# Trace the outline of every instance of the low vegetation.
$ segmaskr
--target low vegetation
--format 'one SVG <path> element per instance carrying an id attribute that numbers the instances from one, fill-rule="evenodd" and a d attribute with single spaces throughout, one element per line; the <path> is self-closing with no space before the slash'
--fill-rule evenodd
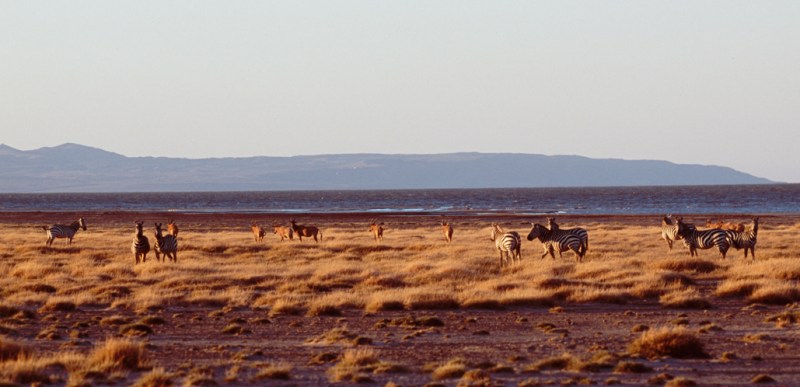
<path id="1" fill-rule="evenodd" d="M 514 375 L 515 381 L 548 384 L 566 382 L 576 373 L 603 374 L 592 381 L 614 380 L 636 384 L 661 374 L 656 359 L 707 359 L 713 351 L 726 364 L 737 364 L 736 347 L 717 351 L 716 337 L 727 334 L 736 345 L 794 345 L 785 337 L 800 319 L 795 303 L 800 302 L 797 224 L 764 225 L 759 236 L 758 261 L 746 260 L 734 249 L 725 261 L 704 250 L 700 259 L 689 258 L 679 242 L 670 254 L 658 239 L 658 218 L 651 225 L 587 222 L 591 243 L 585 261 L 577 264 L 569 253 L 562 259 L 539 259 L 542 244 L 525 240 L 527 225 L 515 228 L 523 235 L 522 263 L 501 268 L 497 263 L 495 246 L 489 240 L 489 222 L 450 220 L 456 231 L 452 243 L 445 242 L 438 219 L 425 226 L 411 221 L 387 225 L 379 244 L 363 225 L 342 221 L 320 226 L 325 236 L 322 242 L 285 240 L 269 233 L 261 243 L 253 241 L 248 221 L 210 229 L 207 224 L 182 224 L 178 262 L 159 262 L 152 258 L 135 266 L 130 249 L 132 234 L 129 222 L 96 220 L 94 229 L 82 234 L 71 247 L 44 247 L 43 235 L 34 228 L 0 223 L 0 271 L 7 274 L 0 278 L 0 384 L 132 384 L 148 386 L 230 382 L 259 384 L 286 380 L 304 385 L 304 373 L 322 372 L 327 382 L 403 381 L 404 373 L 422 374 L 409 384 L 442 383 L 478 384 L 491 382 L 501 373 Z M 177 361 L 195 356 L 164 345 L 194 338 L 186 329 L 201 329 L 212 343 L 203 348 L 202 371 Z M 721 318 L 707 321 L 698 314 L 755 314 L 760 325 L 744 335 Z M 540 344 L 519 344 L 487 360 L 470 357 L 469 350 L 512 339 Z M 573 324 L 576 314 L 615 311 L 616 317 L 598 316 L 596 333 L 586 334 L 587 327 Z M 265 340 L 292 340 L 297 349 L 291 354 L 269 353 Z M 449 355 L 435 360 L 436 352 L 414 352 L 415 346 L 429 346 Z M 693 378 L 670 378 L 672 385 L 691 385 Z M 604 328 L 616 329 L 614 339 L 603 337 Z M 471 343 L 460 354 L 457 349 L 466 336 Z M 527 359 L 501 366 L 503 358 Z"/>

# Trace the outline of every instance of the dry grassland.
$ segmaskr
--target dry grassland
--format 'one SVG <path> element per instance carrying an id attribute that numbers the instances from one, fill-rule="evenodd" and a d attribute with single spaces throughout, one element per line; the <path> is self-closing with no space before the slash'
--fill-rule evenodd
<path id="1" fill-rule="evenodd" d="M 800 384 L 800 220 L 787 216 L 762 217 L 755 262 L 733 249 L 723 261 L 713 249 L 692 260 L 679 241 L 671 253 L 660 239 L 659 217 L 575 217 L 560 221 L 562 228 L 584 226 L 590 232 L 589 252 L 584 262 L 577 264 L 570 252 L 561 259 L 539 258 L 544 253 L 538 241 L 523 241 L 522 264 L 502 268 L 490 237 L 490 223 L 497 220 L 477 218 L 451 219 L 456 231 L 451 244 L 445 243 L 437 217 L 417 216 L 386 220 L 384 240 L 378 244 L 369 232 L 367 218 L 355 221 L 331 218 L 316 223 L 323 231 L 324 241 L 282 241 L 270 233 L 263 243 L 255 243 L 249 229 L 250 218 L 231 216 L 218 225 L 176 217 L 181 228 L 177 263 L 156 262 L 153 251 L 137 266 L 130 250 L 134 216 L 147 219 L 147 232 L 152 244 L 152 222 L 166 219 L 132 215 L 130 218 L 87 216 L 90 231 L 78 233 L 71 247 L 59 240 L 47 249 L 42 231 L 23 221 L 0 223 L 0 385 L 40 383 L 69 386 L 120 383 L 138 386 L 240 384 L 239 385 L 365 383 L 401 385 L 690 384 L 747 384 L 772 379 L 780 383 Z M 516 230 L 526 236 L 525 218 L 509 217 L 499 220 L 506 230 Z"/>

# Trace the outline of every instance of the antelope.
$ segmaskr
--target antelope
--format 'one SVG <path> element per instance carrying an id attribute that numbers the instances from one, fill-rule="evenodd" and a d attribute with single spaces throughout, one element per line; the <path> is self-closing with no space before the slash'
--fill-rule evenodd
<path id="1" fill-rule="evenodd" d="M 383 227 L 384 223 L 382 222 L 378 224 L 374 222 L 370 224 L 370 226 L 369 231 L 373 234 L 376 241 L 377 242 L 378 242 L 382 241 L 384 228 Z"/>
<path id="2" fill-rule="evenodd" d="M 322 233 L 316 226 L 310 225 L 309 226 L 296 224 L 295 220 L 291 220 L 291 228 L 301 241 L 303 237 L 313 237 L 316 243 L 320 241 L 318 240 L 322 240 Z"/>
<path id="3" fill-rule="evenodd" d="M 279 235 L 281 239 L 281 243 L 285 239 L 293 240 L 294 234 L 293 229 L 290 227 L 283 226 L 279 225 L 273 225 L 273 233 Z"/>
<path id="4" fill-rule="evenodd" d="M 713 222 L 709 219 L 706 223 L 706 227 L 713 229 L 721 229 L 725 231 L 729 231 L 744 232 L 745 228 L 745 225 L 741 223 L 737 223 L 727 222 L 721 221 Z"/>
<path id="5" fill-rule="evenodd" d="M 253 234 L 255 242 L 262 242 L 266 232 L 264 229 L 255 222 L 254 221 L 251 225 L 251 230 Z"/>
<path id="6" fill-rule="evenodd" d="M 179 230 L 177 225 L 172 218 L 168 221 L 167 228 L 168 234 L 177 237 L 178 235 Z"/>
<path id="7" fill-rule="evenodd" d="M 453 234 L 453 228 L 448 222 L 443 220 L 441 223 L 442 231 L 444 235 L 444 237 L 447 243 L 451 243 Z"/>

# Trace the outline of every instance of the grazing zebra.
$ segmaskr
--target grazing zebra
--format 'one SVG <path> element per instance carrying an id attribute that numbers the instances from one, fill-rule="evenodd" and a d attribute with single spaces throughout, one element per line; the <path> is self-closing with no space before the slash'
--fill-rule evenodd
<path id="1" fill-rule="evenodd" d="M 725 231 L 727 235 L 729 244 L 738 250 L 740 249 L 744 249 L 745 259 L 748 255 L 748 249 L 752 254 L 752 258 L 755 259 L 755 246 L 757 242 L 757 238 L 759 223 L 759 218 L 757 217 L 753 219 L 753 224 L 745 227 L 744 231 L 741 232 L 732 230 Z"/>
<path id="2" fill-rule="evenodd" d="M 179 232 L 178 226 L 177 225 L 172 218 L 168 222 L 167 227 L 168 233 L 173 236 L 177 237 Z"/>
<path id="3" fill-rule="evenodd" d="M 490 239 L 495 242 L 496 247 L 499 253 L 499 263 L 501 267 L 504 266 L 504 255 L 506 265 L 510 265 L 516 259 L 518 263 L 521 263 L 521 239 L 518 233 L 514 231 L 508 232 L 504 232 L 502 228 L 497 224 L 493 222 L 492 226 L 492 230 Z"/>
<path id="4" fill-rule="evenodd" d="M 173 262 L 177 262 L 177 256 L 178 244 L 177 237 L 171 234 L 163 235 L 162 224 L 160 223 L 155 223 L 155 233 L 154 233 L 156 240 L 154 247 L 157 261 L 161 261 L 161 254 L 163 254 L 163 258 L 165 262 L 169 259 Z"/>
<path id="5" fill-rule="evenodd" d="M 294 234 L 292 228 L 284 226 L 277 225 L 273 225 L 273 233 L 279 235 L 282 241 L 287 238 L 290 240 L 293 240 Z"/>
<path id="6" fill-rule="evenodd" d="M 303 225 L 297 225 L 295 220 L 291 220 L 292 229 L 297 236 L 302 242 L 302 237 L 313 237 L 316 243 L 320 240 L 322 240 L 322 232 L 316 227 L 312 225 L 307 226 Z M 318 236 L 320 237 L 318 241 Z"/>
<path id="7" fill-rule="evenodd" d="M 541 258 L 544 258 L 547 254 L 551 255 L 552 259 L 555 259 L 554 251 L 558 251 L 561 259 L 561 252 L 571 250 L 576 254 L 576 261 L 581 262 L 588 248 L 588 232 L 581 228 L 561 230 L 561 229 L 553 231 L 540 224 L 531 223 L 532 228 L 526 239 L 530 241 L 537 239 L 542 243 L 545 251 Z"/>
<path id="8" fill-rule="evenodd" d="M 441 225 L 444 236 L 447 243 L 451 243 L 452 241 L 453 231 L 454 231 L 452 226 L 446 221 L 442 221 Z"/>
<path id="9" fill-rule="evenodd" d="M 668 215 L 662 218 L 661 235 L 661 239 L 665 240 L 668 246 L 668 251 L 671 251 L 674 243 L 672 242 L 683 239 L 677 234 L 678 228 L 676 221 L 672 219 L 672 215 Z M 686 223 L 686 226 L 691 229 L 696 229 L 694 225 Z M 688 247 L 688 243 L 684 240 L 684 245 Z M 678 219 L 682 220 L 682 218 L 678 218 Z"/>
<path id="10" fill-rule="evenodd" d="M 724 259 L 730 246 L 728 239 L 728 235 L 725 231 L 720 229 L 698 230 L 682 222 L 682 219 L 678 218 L 676 221 L 678 229 L 677 236 L 683 239 L 685 244 L 689 247 L 691 257 L 698 255 L 697 249 L 707 249 L 716 246 Z"/>
<path id="11" fill-rule="evenodd" d="M 47 237 L 46 245 L 50 247 L 56 238 L 65 238 L 65 243 L 70 245 L 75 235 L 79 229 L 86 230 L 86 225 L 84 220 L 82 217 L 69 225 L 57 224 L 50 226 L 40 226 L 46 231 Z"/>
<path id="12" fill-rule="evenodd" d="M 370 225 L 369 231 L 373 234 L 374 237 L 376 242 L 378 242 L 382 241 L 383 237 L 384 228 L 383 227 L 384 223 L 379 223 L 372 222 Z"/>
<path id="13" fill-rule="evenodd" d="M 140 261 L 140 257 L 143 264 L 146 260 L 146 256 L 150 249 L 150 244 L 148 239 L 143 233 L 143 222 L 136 221 L 136 232 L 133 239 L 131 247 L 131 251 L 135 256 L 135 262 L 137 265 Z"/>
<path id="14" fill-rule="evenodd" d="M 251 225 L 251 230 L 253 234 L 255 242 L 262 242 L 264 237 L 266 233 L 266 230 L 265 230 L 255 222 L 254 221 Z"/>

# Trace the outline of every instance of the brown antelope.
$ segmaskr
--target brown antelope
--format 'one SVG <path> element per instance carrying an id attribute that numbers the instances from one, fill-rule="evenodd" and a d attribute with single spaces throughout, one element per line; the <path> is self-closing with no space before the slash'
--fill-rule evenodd
<path id="1" fill-rule="evenodd" d="M 266 232 L 264 229 L 255 222 L 254 221 L 251 225 L 251 230 L 253 234 L 255 242 L 262 242 Z"/>
<path id="2" fill-rule="evenodd" d="M 721 221 L 713 222 L 709 219 L 706 224 L 706 227 L 712 229 L 716 228 L 721 229 L 726 231 L 730 231 L 743 232 L 745 229 L 745 225 L 741 223 L 737 223 L 727 222 Z"/>
<path id="3" fill-rule="evenodd" d="M 446 221 L 442 221 L 441 225 L 444 236 L 447 243 L 451 243 L 453 234 L 453 227 Z"/>
<path id="4" fill-rule="evenodd" d="M 293 229 L 290 227 L 283 226 L 279 225 L 273 225 L 273 233 L 279 235 L 281 239 L 281 243 L 285 239 L 293 240 L 294 234 Z"/>
<path id="5" fill-rule="evenodd" d="M 169 234 L 176 237 L 178 236 L 179 230 L 177 225 L 172 218 L 168 221 L 167 228 L 168 234 Z"/>
<path id="6" fill-rule="evenodd" d="M 372 222 L 370 225 L 369 231 L 372 233 L 376 241 L 377 242 L 378 242 L 382 241 L 384 229 L 383 227 L 384 223 L 383 222 L 379 223 Z"/>
<path id="7" fill-rule="evenodd" d="M 302 237 L 313 237 L 316 243 L 320 241 L 318 240 L 322 240 L 322 233 L 316 226 L 310 225 L 309 226 L 296 224 L 295 220 L 291 220 L 291 227 L 295 234 L 296 234 L 302 243 Z"/>

